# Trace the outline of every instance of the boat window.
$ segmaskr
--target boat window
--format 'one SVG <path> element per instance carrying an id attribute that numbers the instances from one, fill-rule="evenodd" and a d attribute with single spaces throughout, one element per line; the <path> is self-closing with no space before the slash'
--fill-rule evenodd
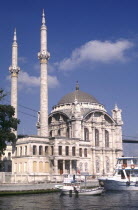
<path id="1" fill-rule="evenodd" d="M 131 176 L 134 177 L 138 177 L 138 170 L 131 170 Z"/>

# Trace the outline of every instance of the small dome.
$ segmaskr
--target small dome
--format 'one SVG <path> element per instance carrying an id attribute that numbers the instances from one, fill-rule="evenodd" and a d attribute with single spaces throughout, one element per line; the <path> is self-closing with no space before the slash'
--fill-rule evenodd
<path id="1" fill-rule="evenodd" d="M 76 85 L 76 90 L 73 92 L 69 93 L 62 97 L 60 101 L 59 100 L 58 105 L 62 104 L 73 103 L 75 100 L 76 98 L 78 102 L 84 102 L 91 103 L 95 103 L 99 104 L 99 103 L 94 97 L 87 93 L 80 91 L 79 89 L 78 82 Z"/>

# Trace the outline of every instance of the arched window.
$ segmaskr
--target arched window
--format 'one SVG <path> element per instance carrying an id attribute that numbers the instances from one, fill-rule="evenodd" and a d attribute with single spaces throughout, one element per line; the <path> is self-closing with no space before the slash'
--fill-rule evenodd
<path id="1" fill-rule="evenodd" d="M 106 173 L 109 173 L 110 171 L 110 162 L 109 157 L 106 157 Z"/>
<path id="2" fill-rule="evenodd" d="M 99 146 L 99 133 L 98 129 L 95 129 L 95 146 Z"/>
<path id="3" fill-rule="evenodd" d="M 58 150 L 59 155 L 62 155 L 62 146 L 60 146 L 59 145 Z"/>
<path id="4" fill-rule="evenodd" d="M 109 133 L 106 129 L 105 132 L 105 147 L 109 147 Z"/>
<path id="5" fill-rule="evenodd" d="M 43 151 L 42 152 L 43 148 L 42 146 L 39 146 L 39 155 L 42 155 Z"/>
<path id="6" fill-rule="evenodd" d="M 25 146 L 25 155 L 27 155 L 27 146 Z"/>
<path id="7" fill-rule="evenodd" d="M 37 151 L 37 149 L 36 145 L 33 145 L 33 155 L 36 155 Z"/>
<path id="8" fill-rule="evenodd" d="M 89 130 L 86 128 L 84 128 L 84 140 L 87 141 L 89 140 Z"/>
<path id="9" fill-rule="evenodd" d="M 48 155 L 48 146 L 45 146 L 45 155 Z"/>
<path id="10" fill-rule="evenodd" d="M 69 146 L 66 146 L 66 156 L 70 155 L 69 154 Z"/>
<path id="11" fill-rule="evenodd" d="M 20 156 L 22 156 L 22 145 L 20 148 Z"/>
<path id="12" fill-rule="evenodd" d="M 67 128 L 66 131 L 66 137 L 70 138 L 69 137 L 69 128 Z"/>
<path id="13" fill-rule="evenodd" d="M 87 149 L 85 147 L 84 152 L 84 157 L 87 157 Z"/>
<path id="14" fill-rule="evenodd" d="M 17 156 L 17 146 L 15 149 L 15 156 Z"/>
<path id="15" fill-rule="evenodd" d="M 96 173 L 100 173 L 100 158 L 98 157 L 96 157 Z"/>
<path id="16" fill-rule="evenodd" d="M 82 157 L 82 148 L 79 148 L 79 156 Z"/>
<path id="17" fill-rule="evenodd" d="M 76 155 L 76 151 L 75 147 L 72 147 L 72 156 L 75 156 Z"/>
<path id="18" fill-rule="evenodd" d="M 11 153 L 9 151 L 8 156 L 8 160 L 11 160 Z"/>

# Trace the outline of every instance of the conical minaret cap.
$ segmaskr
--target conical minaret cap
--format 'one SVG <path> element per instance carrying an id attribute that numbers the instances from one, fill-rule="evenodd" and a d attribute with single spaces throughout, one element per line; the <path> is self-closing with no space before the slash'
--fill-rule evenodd
<path id="1" fill-rule="evenodd" d="M 42 25 L 45 25 L 45 15 L 44 10 L 43 8 L 42 15 Z"/>
<path id="2" fill-rule="evenodd" d="M 14 30 L 14 34 L 13 41 L 16 42 L 17 41 L 16 28 Z"/>

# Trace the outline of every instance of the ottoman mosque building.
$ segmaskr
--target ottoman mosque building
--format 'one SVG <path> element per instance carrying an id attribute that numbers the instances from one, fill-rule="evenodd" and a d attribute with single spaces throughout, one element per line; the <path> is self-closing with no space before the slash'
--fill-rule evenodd
<path id="1" fill-rule="evenodd" d="M 47 70 L 47 66 L 50 55 L 47 50 L 47 28 L 45 22 L 44 10 L 42 16 L 42 23 L 40 31 L 40 51 L 38 54 L 38 58 L 40 62 L 40 110 L 38 113 L 37 132 L 37 136 L 26 136 L 17 139 L 16 145 L 12 148 L 12 175 L 15 180 L 19 182 L 34 181 L 32 180 L 42 181 L 49 180 L 54 176 L 58 177 L 62 174 L 87 174 L 96 176 L 101 175 L 107 175 L 113 173 L 113 168 L 116 162 L 116 158 L 122 155 L 122 126 L 123 124 L 121 115 L 121 111 L 115 104 L 115 108 L 112 111 L 112 116 L 109 115 L 102 104 L 90 94 L 81 91 L 77 82 L 73 92 L 67 94 L 61 98 L 57 104 L 52 109 L 51 113 L 48 116 L 48 91 Z M 20 69 L 18 66 L 18 54 L 17 56 L 18 49 L 16 37 L 16 30 L 14 33 L 14 38 L 12 48 L 12 64 L 9 69 L 11 76 L 11 104 L 15 109 L 15 117 L 17 117 L 17 89 L 18 76 Z"/>

